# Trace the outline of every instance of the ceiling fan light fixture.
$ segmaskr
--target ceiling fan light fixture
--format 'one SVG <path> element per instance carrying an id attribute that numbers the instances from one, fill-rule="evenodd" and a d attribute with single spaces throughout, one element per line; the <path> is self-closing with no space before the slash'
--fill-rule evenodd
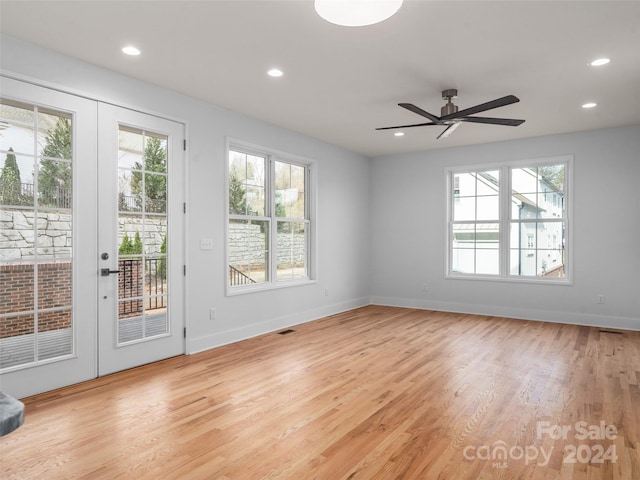
<path id="1" fill-rule="evenodd" d="M 319 16 L 331 23 L 342 26 L 365 26 L 375 24 L 383 21 L 391 17 L 398 11 L 404 0 L 314 0 L 315 9 Z"/>

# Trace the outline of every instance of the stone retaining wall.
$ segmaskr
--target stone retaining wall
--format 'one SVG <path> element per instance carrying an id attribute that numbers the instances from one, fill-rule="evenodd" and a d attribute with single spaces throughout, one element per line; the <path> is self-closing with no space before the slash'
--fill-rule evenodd
<path id="1" fill-rule="evenodd" d="M 231 223 L 228 230 L 228 252 L 230 265 L 263 265 L 265 261 L 266 235 L 261 232 L 260 225 L 249 224 Z M 282 265 L 293 265 L 303 263 L 305 258 L 306 242 L 304 234 L 279 233 L 277 239 L 277 247 L 278 263 Z"/>
<path id="2" fill-rule="evenodd" d="M 17 262 L 34 259 L 37 247 L 38 261 L 51 260 L 70 259 L 72 255 L 72 218 L 70 213 L 48 212 L 40 212 L 36 215 L 34 211 L 14 209 L 0 211 L 0 262 Z M 166 218 L 145 217 L 144 239 L 148 254 L 154 254 L 159 253 L 167 228 Z M 118 219 L 118 235 L 120 244 L 126 233 L 132 241 L 138 231 L 142 237 L 142 218 L 138 216 L 121 215 Z M 33 222 L 37 222 L 38 237 L 36 242 Z"/>

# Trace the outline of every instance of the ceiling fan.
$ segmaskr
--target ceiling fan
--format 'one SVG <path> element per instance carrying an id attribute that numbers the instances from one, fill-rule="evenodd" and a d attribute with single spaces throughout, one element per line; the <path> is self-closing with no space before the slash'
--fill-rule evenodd
<path id="1" fill-rule="evenodd" d="M 477 117 L 469 116 L 477 113 L 519 102 L 520 100 L 512 94 L 501 98 L 458 111 L 458 107 L 452 103 L 452 99 L 457 98 L 457 89 L 447 89 L 442 91 L 442 99 L 448 101 L 441 109 L 441 116 L 438 117 L 410 103 L 398 103 L 399 106 L 411 111 L 432 121 L 425 123 L 378 128 L 375 130 L 383 130 L 424 126 L 433 125 L 439 125 L 446 126 L 445 130 L 436 139 L 448 137 L 462 122 L 467 122 L 511 126 L 520 126 L 525 120 L 483 117 Z"/>

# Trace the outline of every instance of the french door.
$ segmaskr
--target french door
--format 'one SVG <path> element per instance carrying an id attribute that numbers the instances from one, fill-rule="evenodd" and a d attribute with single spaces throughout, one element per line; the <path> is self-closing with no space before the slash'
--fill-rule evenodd
<path id="1" fill-rule="evenodd" d="M 0 381 L 4 392 L 19 398 L 93 378 L 97 375 L 97 300 L 96 259 L 97 249 L 96 196 L 97 106 L 96 102 L 0 76 L 0 167 L 0 213 L 1 219 L 0 244 Z"/>
<path id="2" fill-rule="evenodd" d="M 184 154 L 182 147 L 185 127 L 181 124 L 0 76 L 0 382 L 3 392 L 21 398 L 183 353 L 184 244 L 183 239 Z"/>
<path id="3" fill-rule="evenodd" d="M 98 374 L 102 375 L 181 354 L 184 350 L 183 321 L 182 314 L 184 310 L 183 241 L 184 224 L 183 195 L 184 174 L 183 153 L 184 125 L 172 121 L 101 103 L 98 110 L 99 126 L 98 177 L 99 313 Z"/>

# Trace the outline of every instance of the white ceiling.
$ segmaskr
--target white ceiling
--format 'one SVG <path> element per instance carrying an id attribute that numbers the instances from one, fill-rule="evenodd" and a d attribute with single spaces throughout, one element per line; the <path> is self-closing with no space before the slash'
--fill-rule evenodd
<path id="1" fill-rule="evenodd" d="M 142 79 L 311 136 L 368 156 L 374 156 L 640 123 L 640 1 L 431 1 L 407 0 L 395 16 L 383 23 L 361 28 L 339 27 L 317 17 L 312 0 L 206 1 L 0 1 L 2 32 L 137 78 Z M 396 106 L 400 102 L 412 103 L 440 117 L 441 90 L 455 87 L 460 92 L 456 104 L 462 109 L 513 93 L 522 101 L 481 115 L 527 119 L 523 126 L 511 127 L 465 123 L 447 139 L 435 140 L 443 128 L 433 126 L 405 129 L 405 137 L 395 138 L 392 131 L 375 131 L 376 127 L 425 122 L 422 117 Z M 130 42 L 143 50 L 140 57 L 125 57 L 119 50 Z M 591 60 L 604 56 L 611 58 L 611 64 L 597 68 L 588 65 Z M 276 65 L 286 74 L 278 80 L 267 76 L 265 72 Z M 599 103 L 595 109 L 585 110 L 580 106 L 589 100 Z"/>

